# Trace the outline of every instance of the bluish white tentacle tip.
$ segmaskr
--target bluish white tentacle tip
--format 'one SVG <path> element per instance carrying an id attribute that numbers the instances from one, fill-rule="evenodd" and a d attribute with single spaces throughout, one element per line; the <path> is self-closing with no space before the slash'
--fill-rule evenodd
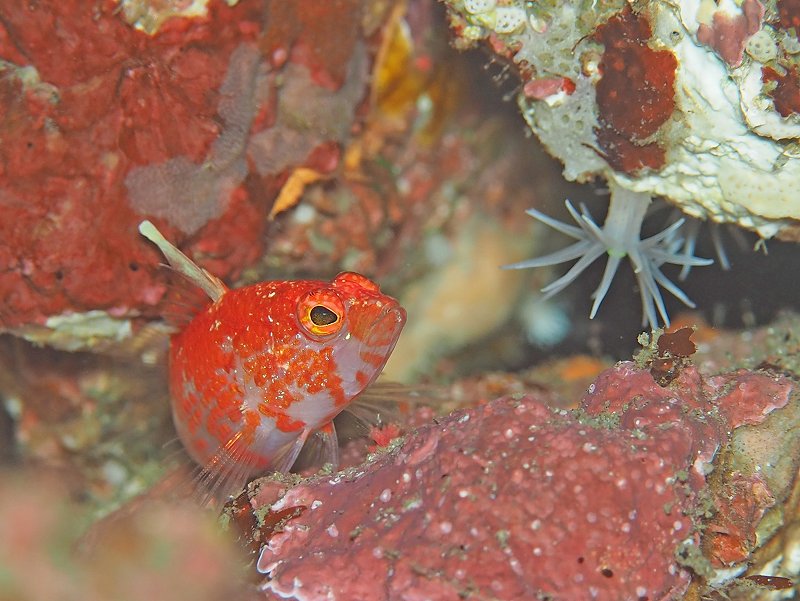
<path id="1" fill-rule="evenodd" d="M 577 260 L 566 273 L 542 289 L 544 300 L 562 291 L 604 253 L 608 258 L 601 281 L 591 296 L 593 302 L 590 312 L 590 319 L 595 317 L 609 289 L 620 264 L 625 257 L 629 259 L 637 279 L 642 302 L 642 325 L 654 329 L 659 326 L 659 317 L 666 327 L 670 322 L 661 292 L 662 287 L 690 308 L 696 306 L 679 287 L 662 273 L 661 266 L 667 264 L 686 266 L 704 266 L 712 264 L 713 260 L 694 256 L 685 246 L 681 231 L 684 222 L 681 218 L 656 235 L 641 239 L 641 228 L 652 197 L 648 194 L 632 192 L 612 183 L 610 203 L 606 220 L 602 227 L 598 226 L 584 205 L 580 205 L 580 214 L 568 199 L 565 206 L 577 225 L 571 225 L 552 218 L 534 209 L 526 211 L 529 216 L 574 239 L 574 243 L 550 254 L 503 266 L 506 269 L 520 269 L 555 265 Z"/>

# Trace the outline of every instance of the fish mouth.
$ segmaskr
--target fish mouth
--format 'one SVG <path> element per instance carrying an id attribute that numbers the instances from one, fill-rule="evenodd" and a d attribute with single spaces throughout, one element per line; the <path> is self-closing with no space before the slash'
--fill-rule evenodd
<path id="1" fill-rule="evenodd" d="M 340 367 L 343 371 L 343 380 L 351 384 L 350 393 L 354 396 L 359 394 L 377 378 L 394 350 L 406 320 L 406 311 L 393 299 L 385 297 L 361 305 L 362 313 L 354 322 L 348 336 L 350 343 L 343 346 Z"/>
<path id="2" fill-rule="evenodd" d="M 387 359 L 397 342 L 406 321 L 406 312 L 397 301 L 392 300 L 381 307 L 378 315 L 368 327 L 367 332 L 362 341 L 363 346 L 372 347 L 374 352 L 384 352 Z"/>

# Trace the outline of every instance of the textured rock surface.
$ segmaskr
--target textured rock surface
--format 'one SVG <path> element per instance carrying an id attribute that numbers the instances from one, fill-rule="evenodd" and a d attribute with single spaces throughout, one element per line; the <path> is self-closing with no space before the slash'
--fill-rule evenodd
<path id="1" fill-rule="evenodd" d="M 717 453 L 737 426 L 762 421 L 763 415 L 787 403 L 792 385 L 783 378 L 745 372 L 706 380 L 689 366 L 667 387 L 657 386 L 649 372 L 623 362 L 599 377 L 577 412 L 553 410 L 533 397 L 504 398 L 454 414 L 397 442 L 366 466 L 291 486 L 270 478 L 255 483 L 250 501 L 262 518 L 261 550 L 256 567 L 266 576 L 260 587 L 269 598 L 386 600 L 391 599 L 524 598 L 638 600 L 676 598 L 688 588 L 692 572 L 710 569 L 706 560 L 698 560 L 705 484 Z"/>
<path id="2" fill-rule="evenodd" d="M 6 328 L 32 322 L 43 323 L 47 317 L 71 310 L 103 309 L 118 317 L 135 308 L 153 307 L 165 290 L 145 265 L 155 262 L 157 255 L 137 238 L 136 227 L 141 218 L 130 201 L 126 177 L 146 165 L 183 161 L 183 165 L 200 165 L 222 132 L 216 115 L 220 109 L 219 91 L 229 71 L 233 51 L 243 43 L 254 43 L 261 17 L 252 5 L 230 9 L 215 3 L 208 19 L 179 19 L 153 38 L 125 24 L 115 2 L 99 1 L 91 3 L 53 2 L 8 7 L 0 30 L 0 52 L 4 73 L 0 88 L 5 109 L 0 120 L 3 141 L 2 152 L 0 220 L 1 225 L 0 327 Z M 196 249 L 208 248 L 219 235 L 214 253 L 216 273 L 227 276 L 258 256 L 263 223 L 256 218 L 269 199 L 223 186 L 205 203 L 203 224 L 230 211 L 230 218 L 194 241 Z M 233 227 L 238 242 L 247 241 L 246 245 L 224 242 Z M 175 198 L 176 208 L 186 198 Z"/>
<path id="3" fill-rule="evenodd" d="M 367 95 L 371 49 L 362 38 L 382 24 L 385 7 L 378 10 L 370 29 L 363 23 L 361 2 L 344 0 L 319 6 L 312 2 L 210 3 L 206 14 L 170 18 L 151 36 L 127 23 L 117 1 L 97 0 L 91 3 L 51 2 L 9 7 L 0 26 L 1 95 L 5 109 L 0 117 L 0 133 L 4 141 L 0 154 L 0 268 L 0 329 L 36 323 L 58 332 L 62 313 L 94 316 L 96 310 L 118 319 L 155 314 L 165 290 L 164 275 L 157 272 L 158 254 L 137 235 L 136 227 L 143 217 L 155 218 L 168 236 L 219 277 L 231 279 L 262 255 L 271 207 L 290 172 L 302 166 L 324 177 L 339 166 L 342 144 L 349 139 L 358 106 Z M 328 28 L 335 15 L 340 27 Z"/>
<path id="4" fill-rule="evenodd" d="M 470 287 L 469 268 L 478 267 L 492 279 L 496 312 L 476 311 L 474 294 L 448 290 L 448 306 L 472 316 L 466 342 L 491 330 L 509 314 L 521 290 L 522 278 L 496 269 L 536 246 L 517 214 L 536 202 L 531 175 L 550 169 L 521 137 L 516 120 L 487 115 L 469 90 L 476 81 L 464 58 L 449 50 L 435 0 L 421 0 L 408 4 L 362 0 L 241 2 L 232 7 L 219 0 L 193 4 L 194 14 L 181 3 L 118 2 L 98 0 L 91 3 L 51 2 L 9 8 L 0 27 L 0 94 L 4 108 L 0 125 L 0 329 L 67 350 L 115 348 L 134 338 L 143 322 L 164 312 L 167 279 L 157 252 L 136 232 L 137 223 L 147 216 L 195 261 L 228 283 L 315 276 L 326 279 L 345 269 L 365 273 L 396 293 L 407 283 L 447 269 L 449 286 Z M 418 346 L 437 346 L 422 338 L 399 371 L 415 371 L 411 356 L 428 357 Z M 477 253 L 469 242 L 474 239 L 497 248 L 497 253 Z M 453 326 L 443 322 L 433 341 L 443 341 Z M 414 312 L 435 315 L 439 302 L 423 306 Z M 446 349 L 465 343 L 457 339 L 441 346 Z"/>

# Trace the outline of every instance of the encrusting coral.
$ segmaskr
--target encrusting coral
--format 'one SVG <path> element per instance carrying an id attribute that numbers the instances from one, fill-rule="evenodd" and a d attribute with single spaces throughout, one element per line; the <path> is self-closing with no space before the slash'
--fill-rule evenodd
<path id="1" fill-rule="evenodd" d="M 544 290 L 555 293 L 605 251 L 610 257 L 604 278 L 594 296 L 593 315 L 613 274 L 620 250 L 631 256 L 640 284 L 646 323 L 656 326 L 656 309 L 664 323 L 669 323 L 656 286 L 662 286 L 691 307 L 687 297 L 661 274 L 659 266 L 670 261 L 684 266 L 683 274 L 693 265 L 691 232 L 685 234 L 684 253 L 679 253 L 679 225 L 647 241 L 636 241 L 644 207 L 616 201 L 620 188 L 640 196 L 646 206 L 652 197 L 663 197 L 693 217 L 718 223 L 734 223 L 765 238 L 797 239 L 800 207 L 796 191 L 800 168 L 796 147 L 800 137 L 799 16 L 796 1 L 654 2 L 527 2 L 520 0 L 445 0 L 456 45 L 465 48 L 483 41 L 493 54 L 516 69 L 522 82 L 516 100 L 529 127 L 551 153 L 563 162 L 566 179 L 584 182 L 599 176 L 613 187 L 609 221 L 627 221 L 636 231 L 622 233 L 615 222 L 599 229 L 587 214 L 572 213 L 581 229 L 556 228 L 580 241 L 561 253 L 526 262 L 525 266 L 549 265 L 581 257 L 568 274 Z M 555 228 L 536 211 L 531 215 Z M 621 216 L 623 208 L 634 213 Z"/>

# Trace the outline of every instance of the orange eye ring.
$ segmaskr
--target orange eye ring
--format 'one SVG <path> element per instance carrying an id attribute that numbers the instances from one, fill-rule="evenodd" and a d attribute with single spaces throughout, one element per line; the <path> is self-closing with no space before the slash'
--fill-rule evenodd
<path id="1" fill-rule="evenodd" d="M 316 290 L 308 293 L 302 297 L 298 306 L 298 318 L 302 327 L 309 333 L 315 336 L 326 337 L 336 334 L 343 328 L 344 306 L 338 295 L 328 290 Z"/>

